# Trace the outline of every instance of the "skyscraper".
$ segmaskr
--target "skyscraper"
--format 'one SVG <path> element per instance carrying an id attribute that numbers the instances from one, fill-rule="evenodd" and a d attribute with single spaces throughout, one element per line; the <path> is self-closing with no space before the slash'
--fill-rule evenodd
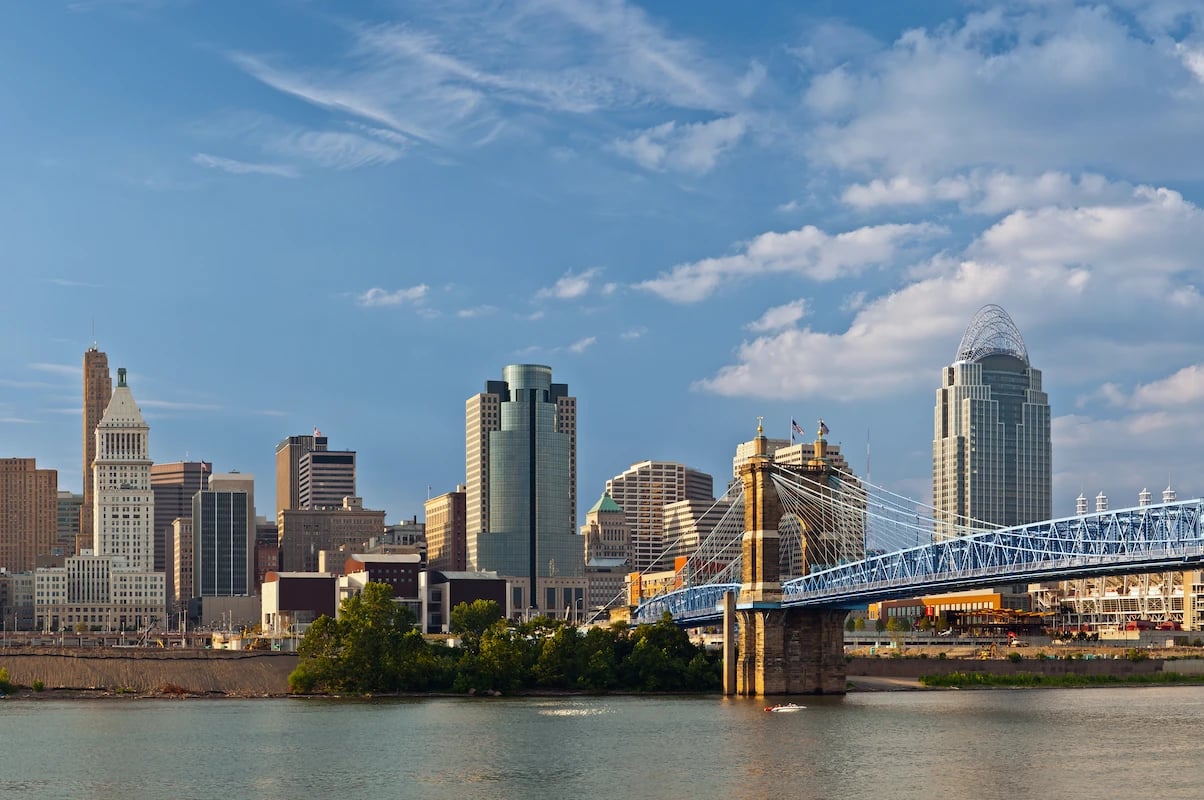
<path id="1" fill-rule="evenodd" d="M 126 384 L 125 369 L 118 370 L 118 384 L 95 430 L 93 533 L 89 554 L 66 557 L 64 566 L 35 570 L 35 623 L 44 631 L 81 624 L 109 629 L 164 624 L 166 608 L 164 573 L 153 571 L 154 556 L 153 537 L 154 502 L 150 482 L 149 429 Z"/>
<path id="2" fill-rule="evenodd" d="M 170 462 L 152 465 L 150 469 L 151 488 L 154 499 L 154 520 L 153 525 L 154 547 L 154 570 L 165 572 L 167 597 L 175 597 L 175 578 L 172 523 L 176 519 L 191 519 L 193 511 L 193 496 L 204 488 L 212 469 L 212 463 L 202 462 Z"/>
<path id="3" fill-rule="evenodd" d="M 94 466 L 96 524 L 93 545 L 93 554 L 116 557 L 124 562 L 124 568 L 146 572 L 154 572 L 154 498 L 150 480 L 149 429 L 126 384 L 125 369 L 118 369 L 118 386 L 102 418 L 96 427 L 96 454 Z"/>
<path id="4" fill-rule="evenodd" d="M 491 570 L 524 580 L 528 593 L 523 603 L 528 607 L 558 609 L 564 599 L 572 604 L 572 595 L 558 595 L 556 590 L 570 588 L 544 579 L 582 576 L 584 564 L 582 537 L 576 531 L 576 399 L 568 394 L 568 385 L 553 383 L 549 366 L 525 364 L 504 367 L 502 381 L 487 381 L 486 391 L 466 401 L 466 545 L 469 570 Z"/>
<path id="5" fill-rule="evenodd" d="M 193 597 L 237 596 L 250 594 L 253 567 L 254 527 L 253 476 L 233 473 L 211 478 L 209 488 L 198 492 L 193 499 L 192 521 Z"/>
<path id="6" fill-rule="evenodd" d="M 672 554 L 664 560 L 664 506 L 684 500 L 695 500 L 710 503 L 714 501 L 712 476 L 679 463 L 649 460 L 635 463 L 624 472 L 606 481 L 605 491 L 626 514 L 631 533 L 632 545 L 632 570 L 641 572 L 651 569 L 666 569 L 672 567 Z"/>
<path id="7" fill-rule="evenodd" d="M 81 507 L 75 553 L 91 548 L 93 544 L 94 515 L 93 508 L 95 489 L 93 482 L 93 463 L 96 453 L 95 429 L 104 414 L 112 395 L 112 383 L 106 353 L 100 351 L 94 345 L 84 353 L 83 368 L 83 413 L 82 438 L 83 460 L 82 476 L 84 501 Z"/>
<path id="8" fill-rule="evenodd" d="M 983 527 L 1019 525 L 1052 517 L 1052 477 L 1050 411 L 1040 371 L 1032 367 L 1022 336 L 1009 315 L 997 305 L 986 305 L 977 312 L 964 333 L 953 364 L 943 369 L 941 387 L 937 390 L 933 447 L 933 491 L 938 540 Z"/>
<path id="9" fill-rule="evenodd" d="M 51 554 L 58 540 L 58 504 L 57 471 L 37 468 L 34 458 L 0 458 L 0 567 L 12 572 L 25 572 L 35 569 L 37 556 Z"/>
<path id="10" fill-rule="evenodd" d="M 276 517 L 278 526 L 282 525 L 281 513 L 286 510 L 340 509 L 343 505 L 343 497 L 356 497 L 356 451 L 331 451 L 328 447 L 328 438 L 315 428 L 313 435 L 290 436 L 278 444 L 276 450 Z"/>

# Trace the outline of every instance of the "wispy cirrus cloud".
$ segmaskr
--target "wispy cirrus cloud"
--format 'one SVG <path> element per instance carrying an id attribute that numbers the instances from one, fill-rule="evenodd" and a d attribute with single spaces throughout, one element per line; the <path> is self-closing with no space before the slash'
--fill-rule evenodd
<path id="1" fill-rule="evenodd" d="M 82 379 L 82 367 L 68 364 L 59 364 L 40 362 L 28 364 L 30 369 L 37 371 L 56 375 L 69 378 L 78 379 Z"/>
<path id="2" fill-rule="evenodd" d="M 61 278 L 51 278 L 46 281 L 55 285 L 68 288 L 103 288 L 101 285 L 93 283 Z"/>
<path id="3" fill-rule="evenodd" d="M 260 163 L 242 161 L 200 152 L 194 155 L 191 160 L 197 165 L 237 175 L 264 175 L 289 178 L 296 178 L 300 174 L 296 167 L 286 164 Z"/>
<path id="4" fill-rule="evenodd" d="M 357 297 L 357 303 L 364 307 L 381 307 L 396 306 L 404 304 L 417 304 L 422 302 L 427 295 L 429 288 L 425 283 L 391 291 L 374 286 Z"/>
<path id="5" fill-rule="evenodd" d="M 548 4 L 498 5 L 487 7 L 455 1 L 422 7 L 421 14 L 398 14 L 399 20 L 344 23 L 343 29 L 350 41 L 342 52 L 322 61 L 283 54 L 228 53 L 229 61 L 259 82 L 349 121 L 370 124 L 412 143 L 449 147 L 479 147 L 490 143 L 523 116 L 548 119 L 654 106 L 720 114 L 715 122 L 676 126 L 672 137 L 681 155 L 666 161 L 696 170 L 705 169 L 719 151 L 743 133 L 743 122 L 733 118 L 765 79 L 765 67 L 755 60 L 737 70 L 706 56 L 700 43 L 668 33 L 643 10 L 620 0 L 593 2 L 566 1 Z"/>
<path id="6" fill-rule="evenodd" d="M 222 410 L 222 406 L 216 404 L 200 403 L 184 401 L 172 401 L 153 399 L 139 399 L 137 403 L 140 407 L 144 407 L 152 409 L 173 410 L 206 411 L 218 411 Z"/>
<path id="7" fill-rule="evenodd" d="M 334 131 L 318 131 L 307 130 L 294 132 L 275 140 L 270 146 L 284 156 L 304 159 L 322 167 L 343 170 L 390 163 L 402 157 L 402 150 L 394 144 L 354 133 Z"/>

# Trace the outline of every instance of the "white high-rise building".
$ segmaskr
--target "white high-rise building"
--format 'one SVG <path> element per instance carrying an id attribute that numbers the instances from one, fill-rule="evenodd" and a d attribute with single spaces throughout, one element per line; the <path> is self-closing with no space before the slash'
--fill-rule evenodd
<path id="1" fill-rule="evenodd" d="M 639 571 L 672 569 L 673 554 L 664 552 L 667 544 L 664 537 L 664 506 L 684 500 L 714 502 L 712 476 L 679 463 L 649 460 L 634 464 L 622 473 L 607 481 L 605 490 L 625 513 L 631 530 L 633 570 Z"/>
<path id="2" fill-rule="evenodd" d="M 162 625 L 166 620 L 165 575 L 154 571 L 154 503 L 150 480 L 149 429 L 126 383 L 126 370 L 118 369 L 118 384 L 95 431 L 95 458 L 92 471 L 94 493 L 92 552 L 68 558 L 63 567 L 38 570 L 35 575 L 35 614 L 38 628 L 53 631 L 78 625 L 107 630 Z"/>
<path id="3" fill-rule="evenodd" d="M 943 369 L 941 385 L 936 394 L 933 452 L 933 502 L 937 522 L 935 536 L 939 539 L 993 526 L 1015 526 L 1052 517 L 1052 479 L 1050 410 L 1046 393 L 1042 389 L 1041 372 L 1032 367 L 1022 338 L 1013 321 L 1001 307 L 989 304 L 978 311 L 962 337 L 955 362 Z"/>

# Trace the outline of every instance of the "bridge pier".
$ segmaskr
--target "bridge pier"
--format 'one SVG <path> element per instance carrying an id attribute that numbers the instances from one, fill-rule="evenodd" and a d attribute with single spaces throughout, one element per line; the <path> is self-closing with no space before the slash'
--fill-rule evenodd
<path id="1" fill-rule="evenodd" d="M 742 583 L 736 602 L 724 601 L 725 659 L 724 692 L 745 696 L 792 694 L 844 694 L 847 688 L 843 644 L 845 612 L 840 610 L 788 608 L 783 606 L 780 578 L 778 525 L 784 511 L 772 478 L 773 467 L 762 428 L 758 426 L 756 453 L 741 468 L 740 475 L 744 485 L 745 521 L 742 542 Z M 728 645 L 733 618 L 739 632 L 736 653 Z"/>
<path id="2" fill-rule="evenodd" d="M 741 610 L 737 612 L 740 635 L 736 660 L 736 694 L 743 696 L 758 696 L 792 694 L 845 694 L 847 684 L 843 645 L 845 611 L 780 608 Z"/>

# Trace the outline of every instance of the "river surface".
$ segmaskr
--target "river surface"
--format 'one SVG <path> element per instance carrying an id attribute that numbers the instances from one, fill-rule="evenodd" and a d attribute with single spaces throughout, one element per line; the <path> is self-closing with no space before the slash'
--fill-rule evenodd
<path id="1" fill-rule="evenodd" d="M 568 799 L 619 798 L 835 800 L 937 798 L 993 800 L 1151 798 L 1170 800 L 1204 799 L 1204 687 L 855 693 L 842 698 L 795 698 L 807 708 L 791 715 L 764 713 L 763 702 L 714 698 L 414 699 L 368 701 L 316 699 L 206 700 L 0 700 L 0 798 L 238 799 L 441 798 Z"/>

